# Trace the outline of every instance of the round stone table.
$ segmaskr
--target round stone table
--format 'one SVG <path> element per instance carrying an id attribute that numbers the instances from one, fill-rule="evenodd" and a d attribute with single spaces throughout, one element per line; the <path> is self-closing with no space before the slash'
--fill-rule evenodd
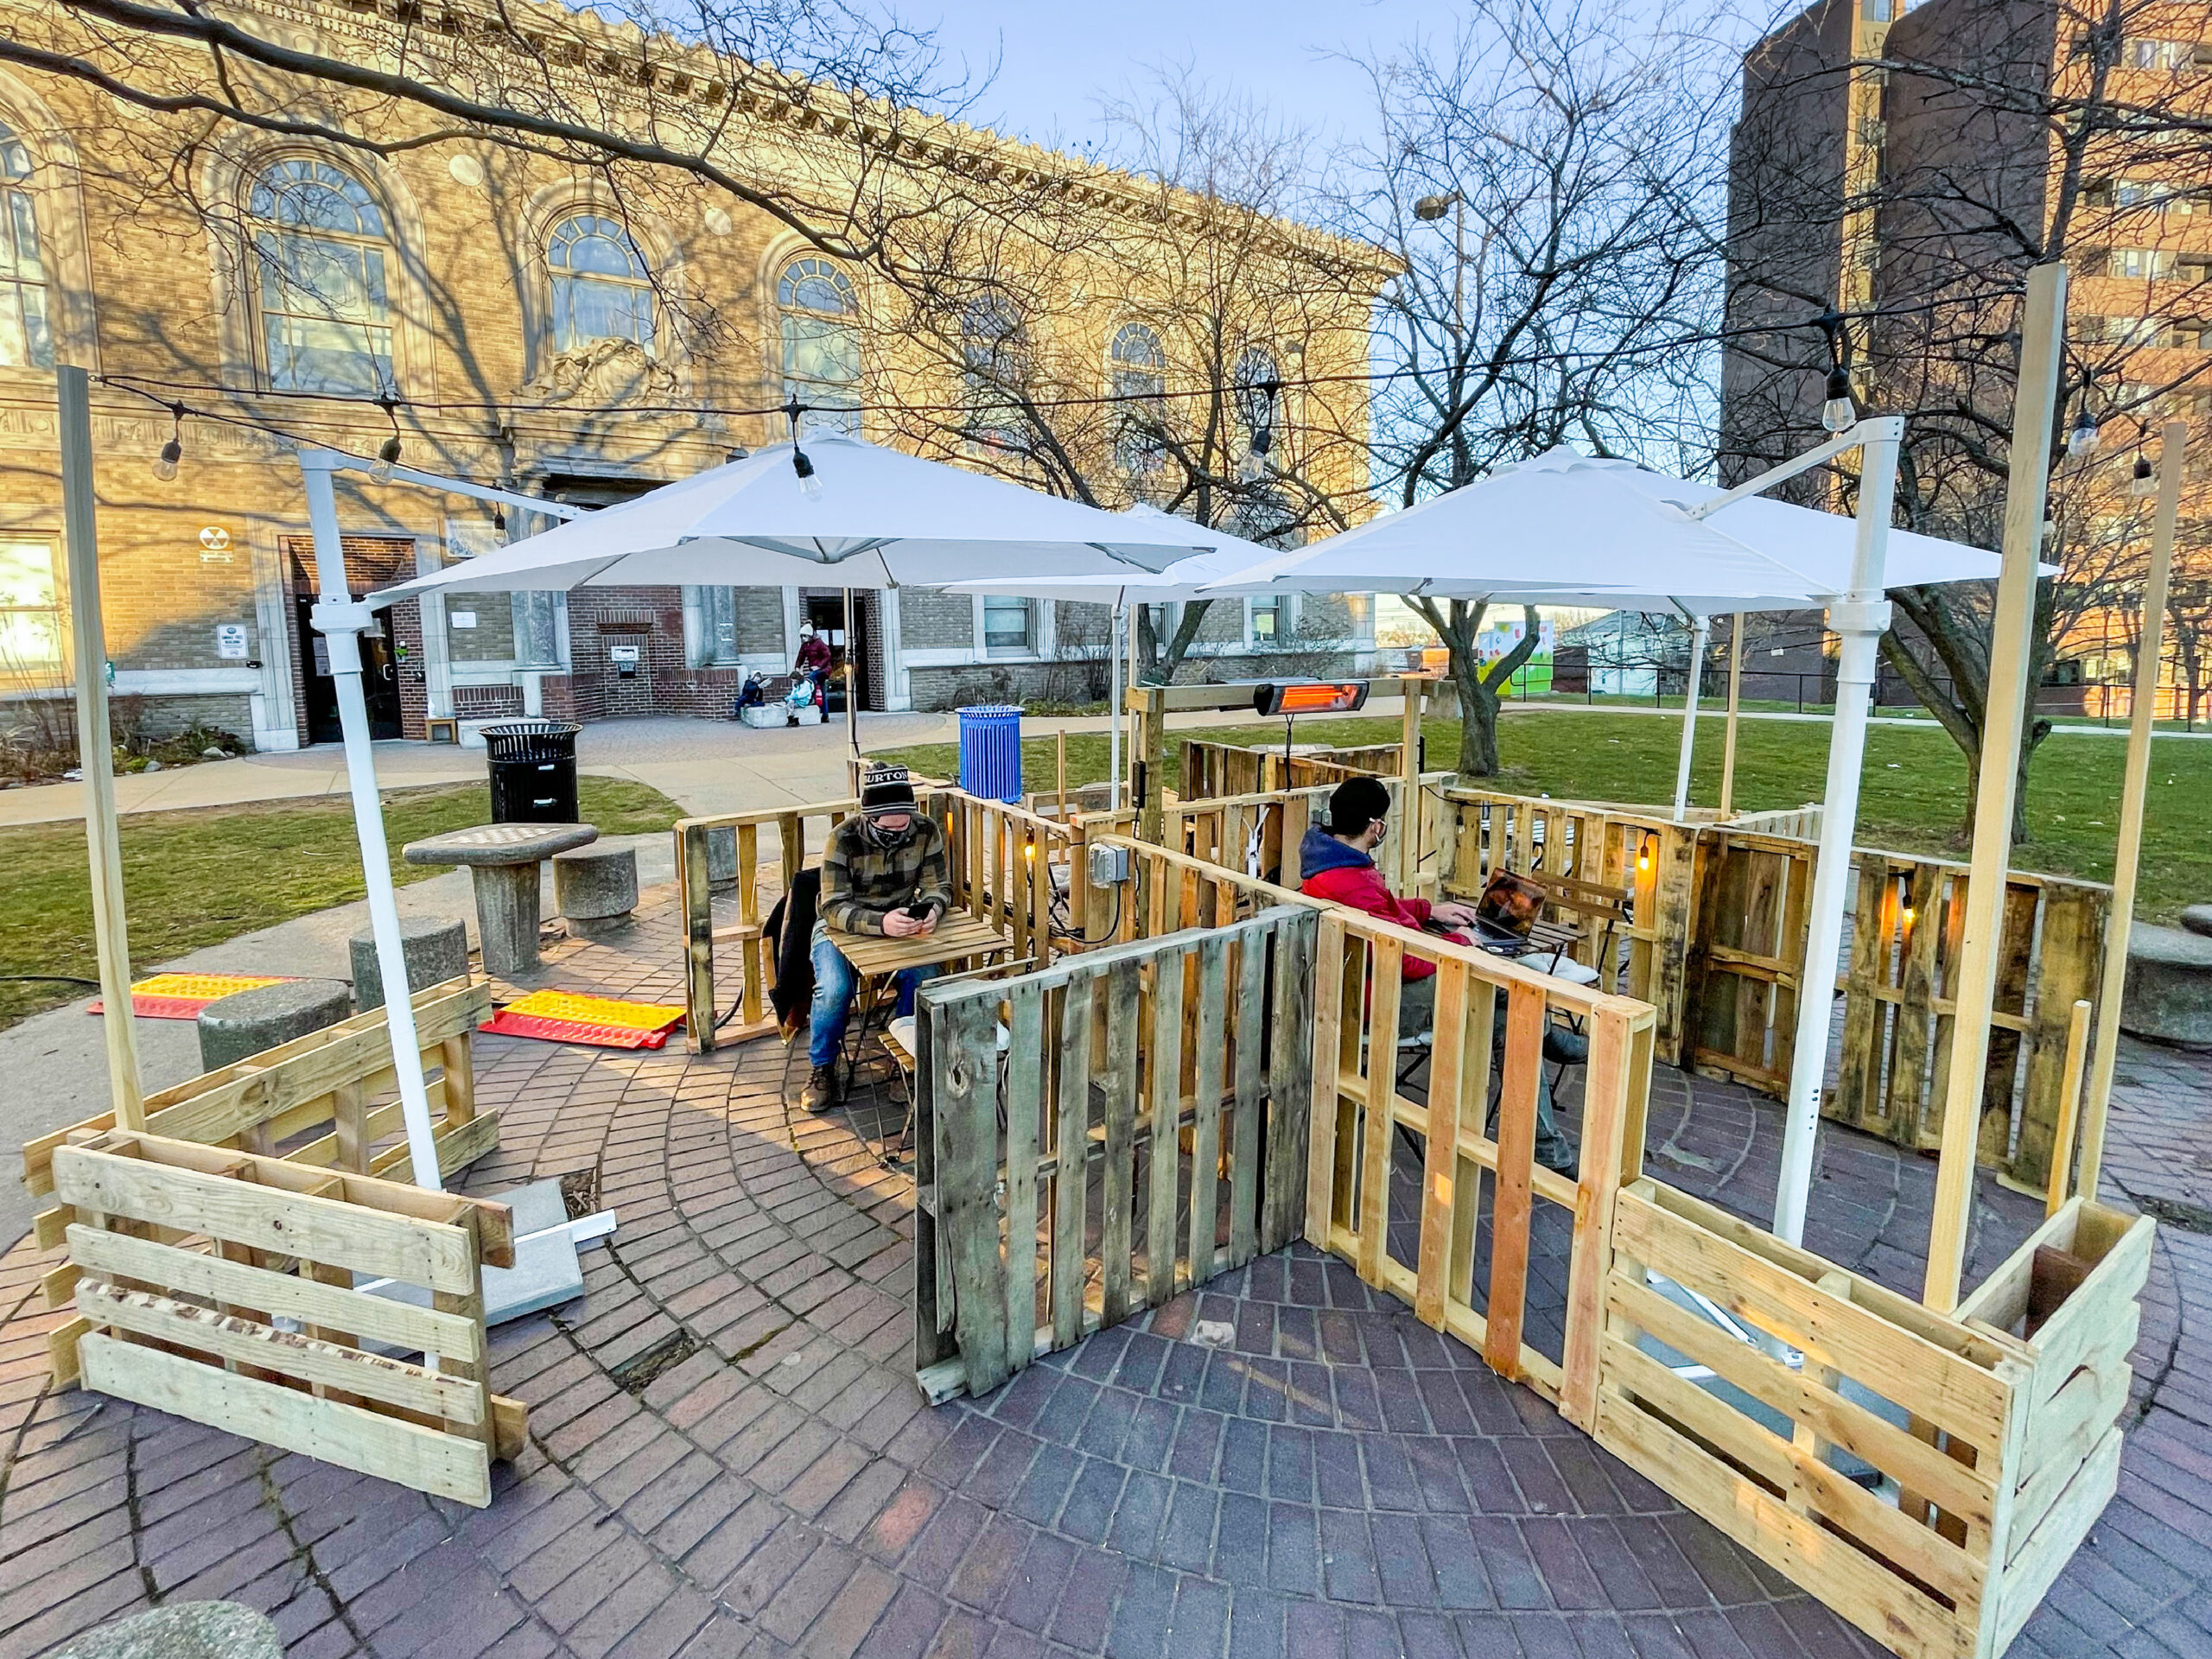
<path id="1" fill-rule="evenodd" d="M 597 828 L 588 823 L 512 823 L 481 825 L 406 843 L 402 855 L 409 864 L 464 866 L 471 869 L 484 967 L 488 974 L 510 980 L 533 976 L 539 967 L 540 864 L 554 855 L 597 840 Z"/>

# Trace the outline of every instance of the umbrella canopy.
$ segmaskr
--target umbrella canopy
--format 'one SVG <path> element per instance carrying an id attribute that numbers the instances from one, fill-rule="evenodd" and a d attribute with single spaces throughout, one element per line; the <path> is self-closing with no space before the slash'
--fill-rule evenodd
<path id="1" fill-rule="evenodd" d="M 500 550 L 370 595 L 376 607 L 439 588 L 477 592 L 690 584 L 744 586 L 834 585 L 858 588 L 930 586 L 1005 571 L 1076 575 L 1155 569 L 1217 545 L 1214 534 L 1166 515 L 1144 522 L 851 438 L 809 437 L 803 447 L 814 474 L 802 481 L 791 444 L 780 444 L 511 544 Z"/>
<path id="2" fill-rule="evenodd" d="M 1818 607 L 1849 589 L 1854 520 L 1752 496 L 1698 519 L 1685 511 L 1726 492 L 1562 448 L 1300 550 L 1277 554 L 1231 574 L 1220 590 L 1253 581 L 1305 591 L 1370 591 L 1549 604 L 1597 603 L 1620 609 L 1681 609 L 1695 614 Z M 1894 529 L 1890 531 L 1887 586 L 1995 578 L 2000 560 L 1984 550 Z"/>
<path id="3" fill-rule="evenodd" d="M 1216 543 L 1211 551 L 1183 557 L 1157 571 L 1130 568 L 1089 575 L 1058 575 L 1014 570 L 946 584 L 950 591 L 1115 606 L 1160 604 L 1297 589 L 1260 582 L 1237 585 L 1228 580 L 1241 571 L 1284 556 L 1283 550 L 1214 530 L 1202 530 L 1191 521 L 1140 503 L 1116 515 L 1152 533 L 1202 537 Z"/>

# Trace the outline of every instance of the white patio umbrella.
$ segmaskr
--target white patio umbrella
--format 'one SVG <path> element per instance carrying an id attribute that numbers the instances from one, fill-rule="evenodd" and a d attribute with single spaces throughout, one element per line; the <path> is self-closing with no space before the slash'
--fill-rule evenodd
<path id="1" fill-rule="evenodd" d="M 547 590 L 587 586 L 785 585 L 834 580 L 849 588 L 933 584 L 1013 569 L 1077 574 L 1160 567 L 1216 545 L 1213 537 L 1183 520 L 1143 523 L 850 438 L 823 436 L 779 446 L 592 514 L 404 467 L 391 470 L 396 481 L 564 517 L 569 522 L 474 560 L 353 601 L 346 577 L 333 474 L 373 470 L 365 461 L 313 448 L 298 452 L 309 508 L 321 595 L 310 623 L 328 639 L 359 838 L 416 1181 L 434 1187 L 439 1181 L 429 1108 L 415 1037 L 362 688 L 359 639 L 376 610 L 428 592 Z"/>
<path id="2" fill-rule="evenodd" d="M 1109 807 L 1119 810 L 1122 779 L 1123 644 L 1128 605 L 1170 604 L 1274 591 L 1269 583 L 1229 587 L 1216 587 L 1240 570 L 1278 555 L 1279 550 L 1211 529 L 1202 532 L 1217 543 L 1211 552 L 1192 555 L 1154 572 L 1133 568 L 1099 575 L 1063 576 L 1013 572 L 946 584 L 950 591 L 1103 605 L 1111 607 L 1110 658 Z M 1136 504 L 1118 515 L 1165 535 L 1179 524 L 1184 534 L 1198 532 L 1196 524 L 1146 504 Z"/>
<path id="3" fill-rule="evenodd" d="M 1888 587 L 1997 576 L 1998 555 L 1890 528 L 1903 418 L 1875 417 L 1728 492 L 1558 450 L 1300 550 L 1259 562 L 1228 580 L 1277 582 L 1313 591 L 1372 591 L 1634 608 L 1678 608 L 1693 618 L 1700 650 L 1713 613 L 1824 606 L 1842 643 L 1818 858 L 1810 901 L 1805 976 L 1808 987 L 1825 979 L 1837 959 L 1877 643 L 1889 621 Z M 1826 1061 L 1832 998 L 1801 996 L 1775 1230 L 1793 1243 L 1802 1238 Z M 1847 448 L 1864 447 L 1858 515 L 1853 520 L 1757 499 L 1761 493 Z M 1698 683 L 1691 673 L 1676 815 L 1681 817 Z"/>

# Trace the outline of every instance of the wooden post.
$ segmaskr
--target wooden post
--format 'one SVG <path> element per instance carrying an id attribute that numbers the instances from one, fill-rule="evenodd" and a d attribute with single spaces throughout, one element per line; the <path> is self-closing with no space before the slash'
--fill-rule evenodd
<path id="1" fill-rule="evenodd" d="M 1421 737 L 1427 690 L 1427 680 L 1409 675 L 1402 678 L 1401 749 L 1402 806 L 1397 834 L 1399 845 L 1397 892 L 1408 897 L 1421 889 Z"/>
<path id="2" fill-rule="evenodd" d="M 1719 790 L 1719 808 L 1721 821 L 1726 822 L 1733 813 L 1733 782 L 1736 763 L 1743 654 L 1743 639 L 1745 613 L 1738 612 L 1732 615 L 1730 669 L 1724 744 L 1723 769 Z"/>
<path id="3" fill-rule="evenodd" d="M 2082 1108 L 2079 1192 L 2092 1201 L 2096 1200 L 2111 1088 L 2113 1079 L 2145 801 L 2148 768 L 2161 664 L 2171 559 L 2176 537 L 2188 426 L 2175 421 L 2163 426 L 2154 536 L 2134 668 L 2120 817 L 2096 1031 L 2087 1097 Z"/>
<path id="4" fill-rule="evenodd" d="M 1992 636 L 1974 841 L 1956 983 L 1956 1008 L 1923 1297 L 1929 1306 L 1947 1313 L 1956 1305 L 1966 1242 L 2001 937 L 2037 588 L 2065 312 L 2067 268 L 2056 262 L 2036 266 L 2029 275 L 2012 431 L 2001 568 Z"/>
<path id="5" fill-rule="evenodd" d="M 1142 769 L 1144 797 L 1139 817 L 1138 838 L 1158 845 L 1160 842 L 1164 802 L 1164 764 L 1166 750 L 1166 701 L 1160 687 L 1132 688 L 1129 696 L 1137 715 L 1137 739 L 1133 745 L 1134 766 Z"/>
<path id="6" fill-rule="evenodd" d="M 2062 1086 L 2046 1192 L 2046 1217 L 2055 1216 L 2068 1197 L 2083 1072 L 2087 1056 L 2091 1005 L 2087 999 L 2078 999 L 2072 1004 L 2067 1036 Z"/>
<path id="7" fill-rule="evenodd" d="M 96 499 L 86 372 L 64 365 L 56 370 L 64 495 L 65 533 L 79 761 L 84 785 L 86 836 L 111 1103 L 118 1123 L 125 1129 L 143 1129 L 144 1123 L 115 798 L 97 539 Z"/>
<path id="8" fill-rule="evenodd" d="M 1056 734 L 1056 769 L 1057 817 L 1064 825 L 1068 820 L 1067 800 L 1066 729 L 1063 728 Z"/>

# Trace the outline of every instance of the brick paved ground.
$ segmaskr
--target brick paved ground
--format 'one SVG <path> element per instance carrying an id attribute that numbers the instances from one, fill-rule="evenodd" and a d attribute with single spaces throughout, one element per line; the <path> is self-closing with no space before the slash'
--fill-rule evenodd
<path id="1" fill-rule="evenodd" d="M 16 1659 L 149 1601 L 227 1595 L 269 1611 L 297 1656 L 705 1656 L 1385 1655 L 1662 1659 L 1871 1654 L 1872 1646 L 1563 1424 L 1553 1410 L 1310 1249 L 1288 1250 L 1029 1370 L 988 1401 L 925 1409 L 911 1382 L 907 1181 L 884 1168 L 850 1118 L 807 1119 L 784 1106 L 785 1052 L 768 1042 L 704 1059 L 484 1039 L 480 1094 L 505 1109 L 502 1150 L 473 1174 L 474 1190 L 593 1167 L 621 1230 L 589 1264 L 582 1302 L 497 1332 L 496 1386 L 530 1402 L 533 1444 L 479 1513 L 85 1393 L 45 1395 L 35 1280 L 48 1262 L 25 1246 L 0 1259 L 1 1659 Z M 2153 1268 L 2121 1494 L 2014 1652 L 2033 1655 L 2212 1653 L 2212 1356 L 2205 1346 L 2212 1255 L 2202 1205 L 2212 1168 L 2202 1104 L 2212 1062 L 2130 1047 L 2116 1106 L 2112 1186 L 2171 1206 Z M 1831 1129 L 1811 1242 L 1839 1261 L 1914 1288 L 1933 1166 Z M 1662 1073 L 1650 1117 L 1653 1172 L 1757 1215 L 1771 1187 L 1779 1117 L 1770 1102 Z M 557 980 L 673 1000 L 676 957 L 664 911 L 631 943 L 577 946 L 557 957 Z M 1984 1184 L 1974 1256 L 1986 1268 L 2017 1238 L 2038 1206 Z M 1234 1344 L 1213 1352 L 1188 1339 L 1199 1317 L 1232 1323 Z M 895 1131 L 895 1115 L 861 1114 L 860 1129 Z"/>

